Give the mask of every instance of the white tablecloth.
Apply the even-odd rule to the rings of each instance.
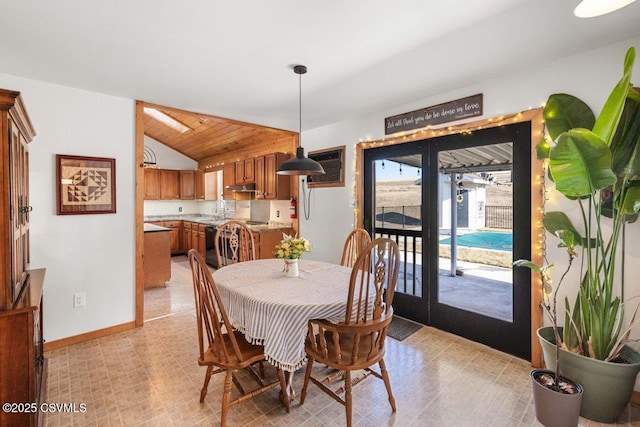
[[[308,320],[317,318],[339,321],[344,319],[351,268],[323,262],[299,259],[300,276],[296,278],[284,278],[282,258],[238,263],[224,267],[214,272],[213,276],[233,326],[242,332],[251,343],[264,345],[264,350],[267,360],[283,370],[293,372],[302,366],[306,359],[304,348]]]

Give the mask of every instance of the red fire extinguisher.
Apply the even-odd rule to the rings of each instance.
[[[290,202],[290,218],[293,219],[297,218],[297,202],[295,197],[292,197],[291,201]]]

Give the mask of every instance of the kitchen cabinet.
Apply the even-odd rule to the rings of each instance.
[[[196,198],[196,172],[192,170],[179,170],[179,177],[180,189],[179,193],[180,199],[188,200],[192,200]]]
[[[168,170],[160,169],[160,200],[176,200],[180,198],[180,183],[179,185],[180,177],[180,171],[176,170]]]
[[[236,177],[235,172],[236,163],[226,163],[223,167],[223,194],[224,198],[228,200],[230,199],[234,199],[234,192],[228,189],[229,186],[235,185],[235,181]]]
[[[291,198],[290,189],[291,177],[287,175],[278,175],[277,171],[280,165],[289,158],[289,155],[282,153],[274,153],[264,156],[265,161],[264,172],[264,199],[275,200],[287,200]]]
[[[44,269],[30,270],[30,247],[29,236],[31,207],[29,203],[29,160],[28,145],[34,138],[35,132],[19,92],[0,89],[0,143],[3,148],[0,152],[0,168],[3,178],[1,182],[3,201],[0,205],[0,233],[3,237],[0,244],[0,337],[0,403],[33,403],[38,405],[44,401],[47,362],[43,352],[43,340],[42,329]],[[30,426],[42,424],[41,412],[12,412],[0,411],[0,426]]]
[[[158,200],[160,197],[160,173],[159,169],[147,168],[144,171],[144,186],[145,190],[144,197],[145,200]]]
[[[249,183],[253,183],[255,181],[254,164],[254,159],[245,159],[235,163],[235,185],[240,185]]]
[[[185,241],[184,251],[187,252],[191,249],[196,249],[204,258],[206,255],[206,246],[205,229],[205,225],[196,222],[188,221],[184,221],[184,243]]]
[[[218,181],[219,171],[214,171],[212,172],[205,172],[203,180],[204,192],[203,190],[204,196],[204,200],[214,201],[218,199]]]
[[[204,171],[203,171],[199,169],[195,171],[195,199],[200,200],[206,200],[205,195],[205,190],[204,175],[205,175]]]

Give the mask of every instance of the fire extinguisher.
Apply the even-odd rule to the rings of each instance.
[[[290,202],[290,218],[293,219],[297,218],[297,202],[295,197],[292,197],[291,201]]]

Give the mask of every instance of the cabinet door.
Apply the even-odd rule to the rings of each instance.
[[[251,158],[253,159],[246,159],[244,162],[244,177],[245,183],[251,183],[255,182],[255,176],[254,161],[255,159]]]
[[[208,172],[204,173],[204,200],[217,200],[218,196],[218,178],[219,170],[214,172]]]
[[[206,245],[205,226],[202,224],[198,224],[197,228],[196,237],[195,249],[204,257],[206,256]]]
[[[265,157],[259,157],[255,159],[254,168],[255,177],[256,195],[256,199],[265,199]]]
[[[170,236],[170,246],[172,255],[180,253],[182,250],[181,239],[182,241],[182,221],[165,221],[164,226],[171,229]]]
[[[192,223],[188,221],[184,221],[183,238],[183,243],[184,243],[183,247],[185,252],[187,252],[193,247],[192,242]]]
[[[235,163],[235,184],[239,185],[247,183],[253,183],[255,180],[254,163],[254,159],[245,159],[247,160],[242,160]]]
[[[192,200],[195,199],[195,171],[187,170],[179,170],[180,190],[180,199]]]
[[[144,185],[145,191],[144,200],[158,200],[160,197],[160,178],[159,169],[144,169]]]
[[[235,185],[235,163],[225,163],[223,170],[223,194],[225,199],[233,199],[234,195],[233,191],[227,189],[227,187]]]
[[[286,200],[290,198],[290,184],[291,180],[289,176],[285,175],[278,175],[277,170],[281,163],[288,159],[289,156],[283,153],[274,153],[265,156],[265,199],[271,199]]]
[[[9,167],[11,176],[9,193],[11,200],[10,208],[11,240],[11,296],[10,301],[15,302],[26,276],[29,265],[29,212],[30,208],[28,194],[28,153],[25,139],[15,124],[9,119],[10,155],[10,162]]]
[[[195,198],[198,200],[204,200],[205,196],[204,171],[200,170],[196,170],[198,171],[195,171]]]
[[[179,199],[179,192],[180,188],[179,184],[180,176],[178,170],[160,170],[160,199],[165,200],[174,200]]]

